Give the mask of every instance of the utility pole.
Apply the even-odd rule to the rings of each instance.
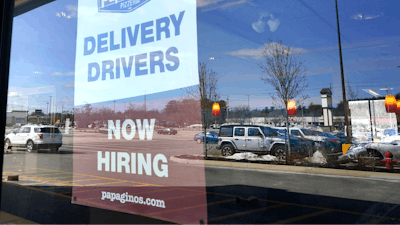
[[[302,109],[302,117],[303,129],[304,127],[304,117],[303,110],[303,106],[301,107]]]
[[[250,107],[249,98],[249,94],[248,96],[248,108],[249,112],[248,116],[249,120],[249,125],[250,123]]]
[[[337,23],[338,37],[339,53],[340,59],[341,77],[342,87],[343,103],[344,101],[345,115],[346,130],[347,138],[347,144],[351,144],[351,137],[352,135],[349,128],[349,120],[348,116],[349,112],[348,103],[347,103],[345,86],[344,75],[343,64],[342,55],[341,42],[340,31],[339,20],[338,9],[337,0],[335,0],[336,10]]]
[[[51,125],[52,121],[51,110],[51,106],[52,102],[51,104],[52,100],[52,96],[50,96],[50,103],[49,108],[50,122]]]
[[[62,107],[61,118],[61,123],[63,123],[63,105],[62,103]]]
[[[227,121],[229,117],[228,118],[229,114],[229,96],[227,96]]]

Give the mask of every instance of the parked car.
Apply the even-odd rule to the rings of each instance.
[[[341,132],[334,135],[334,136],[338,137],[341,141],[342,143],[346,143],[347,141],[347,136],[345,132]],[[357,139],[354,137],[352,137],[352,143],[358,143]]]
[[[206,133],[206,143],[217,143],[218,141],[218,136],[216,132],[212,131]],[[194,141],[195,141],[200,144],[203,142],[204,142],[204,132],[200,133],[199,133],[194,136]]]
[[[176,135],[177,134],[177,130],[170,128],[166,128],[162,130],[158,130],[157,133],[160,134]]]
[[[108,129],[107,125],[103,125],[99,127],[99,133],[104,133],[108,134]]]
[[[389,129],[384,129],[383,133],[383,137],[387,137],[397,135],[397,130],[396,128],[393,128]]]
[[[386,137],[382,139],[382,142],[390,143],[393,142],[400,141],[400,135],[395,135],[387,137]]]
[[[280,161],[285,160],[286,156],[285,137],[279,134],[277,130],[265,126],[251,125],[228,125],[220,127],[217,149],[221,150],[222,155],[227,156],[232,155],[236,152],[253,152],[269,154],[276,156]],[[294,154],[307,154],[306,143],[296,137],[290,137],[291,151]]]
[[[357,144],[353,144],[344,155],[340,156],[338,160],[339,163],[344,163],[357,161],[362,158],[367,158],[373,160],[375,164],[381,164],[381,160],[383,159],[386,152],[389,151],[393,154],[393,159],[400,160],[400,141],[397,140],[390,143],[374,142],[368,142]]]
[[[4,141],[4,150],[9,149],[13,147],[25,147],[28,152],[32,152],[39,149],[49,149],[54,152],[57,152],[62,145],[62,135],[58,128],[54,126],[32,125],[25,125],[15,131],[11,132],[5,136]]]
[[[13,125],[13,128],[19,128],[23,125],[21,123],[17,123]]]

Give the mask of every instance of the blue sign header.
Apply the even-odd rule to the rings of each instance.
[[[146,3],[150,1],[151,0],[98,0],[98,8],[99,12],[120,13],[125,13],[132,12]]]

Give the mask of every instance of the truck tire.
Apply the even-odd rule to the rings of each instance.
[[[277,145],[279,146],[274,147],[274,155],[277,159],[278,162],[285,162],[286,160],[286,152],[284,146],[283,146]]]
[[[29,153],[35,152],[35,150],[36,150],[34,146],[34,142],[32,140],[28,140],[26,144],[26,148]]]
[[[230,156],[234,154],[235,152],[235,150],[232,144],[224,144],[221,148],[221,154],[224,156]]]
[[[10,150],[13,148],[9,145],[11,145],[11,143],[9,139],[6,139],[4,143],[4,151]]]

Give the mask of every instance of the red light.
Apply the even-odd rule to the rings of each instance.
[[[287,109],[288,115],[294,116],[297,115],[297,110],[295,102],[293,100],[289,100],[287,104]]]
[[[43,139],[43,134],[36,134],[41,138],[39,139]]]
[[[396,102],[396,106],[397,104],[396,110],[396,114],[400,114],[400,100],[399,100],[397,101]]]
[[[218,103],[214,103],[212,109],[213,116],[216,117],[220,116],[220,107]]]
[[[389,113],[393,113],[397,111],[397,107],[396,98],[392,95],[387,95],[385,98],[385,104],[386,112]]]

